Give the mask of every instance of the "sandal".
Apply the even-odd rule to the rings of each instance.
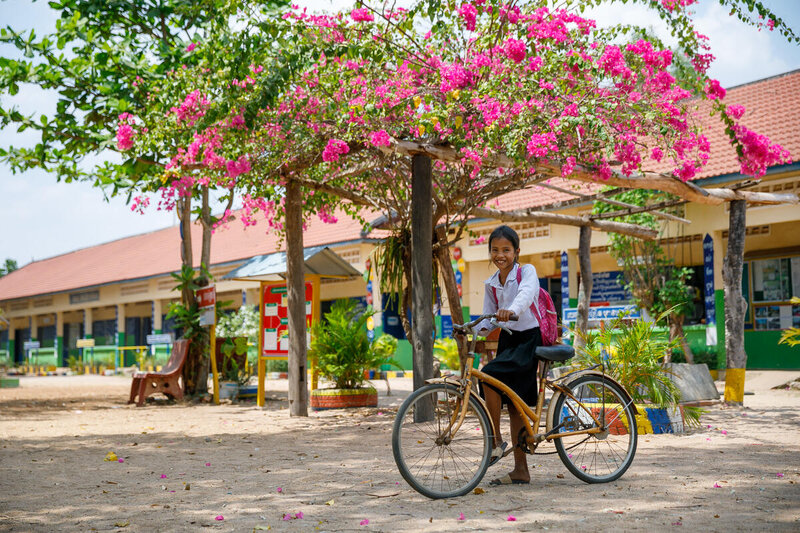
[[[507,442],[503,442],[498,446],[493,448],[490,459],[489,466],[496,464],[499,460],[507,455],[512,450],[507,450],[508,444]]]
[[[494,486],[502,485],[523,484],[530,484],[530,481],[521,480],[517,479],[512,479],[508,473],[504,476],[490,481],[489,485]]]

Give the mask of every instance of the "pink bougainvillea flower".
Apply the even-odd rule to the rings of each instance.
[[[779,473],[776,474],[776,477],[779,478],[783,478],[784,476],[784,474],[779,472]]]
[[[727,435],[727,431],[725,430],[721,430],[720,433],[724,435]]]
[[[304,515],[302,511],[298,512],[294,515],[295,520],[296,519],[303,519],[304,517]]]
[[[719,483],[715,482],[713,486],[715,488],[720,488],[722,487]]]
[[[167,478],[167,475],[165,474],[161,474],[160,478],[163,479]]]
[[[278,493],[282,493],[283,491],[282,487],[277,487],[277,491]]]
[[[375,147],[388,146],[391,144],[390,138],[388,134],[385,130],[381,130],[370,133],[370,141]]]
[[[723,100],[726,94],[726,91],[720,84],[718,80],[711,79],[705,89],[706,93],[711,100],[717,100],[715,99]]]
[[[224,520],[224,516],[222,515],[217,515],[215,518],[216,521],[220,521]]]
[[[364,526],[369,524],[369,519],[364,519],[360,521],[360,525]]]
[[[354,9],[350,14],[352,19],[357,22],[370,22],[374,20],[374,17],[368,8],[362,8],[360,9]]]
[[[123,458],[119,458],[118,461],[119,463],[123,463],[125,462]]]
[[[507,520],[508,521],[515,521],[518,519],[512,515],[508,515]]]
[[[339,155],[346,154],[349,152],[349,147],[346,142],[338,139],[330,139],[324,150],[322,155],[323,161],[330,162],[334,162],[339,160]]]
[[[505,42],[504,51],[507,57],[516,63],[522,62],[526,56],[526,46],[523,41],[510,38]]]
[[[210,462],[206,462],[205,465],[206,467],[210,467],[211,465],[211,463]]]
[[[474,31],[476,27],[476,21],[478,13],[476,8],[473,4],[465,3],[460,8],[457,13],[464,19],[466,28],[470,31]]]
[[[196,43],[192,42],[186,48],[186,52],[192,52],[196,47]]]
[[[459,516],[456,520],[463,521],[465,520],[465,516],[463,512],[460,512]]]

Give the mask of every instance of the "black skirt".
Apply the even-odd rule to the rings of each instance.
[[[511,334],[501,330],[498,343],[497,356],[482,368],[481,371],[501,381],[514,391],[527,405],[535,405],[538,398],[537,378],[538,360],[534,355],[536,347],[542,344],[540,328],[536,327],[522,331],[515,331]],[[507,395],[501,394],[503,404],[508,403]]]

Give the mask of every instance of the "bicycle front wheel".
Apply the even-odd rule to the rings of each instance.
[[[434,383],[423,387],[412,393],[400,407],[393,427],[392,444],[395,461],[402,476],[416,491],[432,499],[446,498],[464,495],[478,485],[488,468],[493,441],[491,423],[483,406],[473,397],[468,398],[468,405],[465,420],[454,434],[452,421],[457,420],[463,406],[464,398],[462,392],[455,386],[443,383]]]
[[[561,433],[583,430],[598,427],[591,415],[599,421],[601,432],[593,434],[581,434],[555,439],[555,446],[562,461],[571,473],[588,484],[615,481],[627,470],[633,461],[637,444],[637,427],[632,403],[618,385],[598,375],[589,375],[580,377],[568,385],[576,400],[561,394],[554,406],[553,428],[561,425]]]

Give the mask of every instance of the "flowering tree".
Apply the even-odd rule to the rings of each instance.
[[[213,0],[189,1],[177,0],[111,3],[93,0],[66,0],[50,4],[62,14],[54,33],[41,37],[12,28],[2,29],[0,41],[17,47],[22,58],[0,58],[0,90],[13,96],[28,83],[59,96],[54,114],[27,116],[11,105],[0,107],[0,126],[36,130],[40,139],[34,147],[0,147],[0,158],[14,173],[41,167],[67,182],[89,180],[109,195],[124,194],[132,201],[132,209],[141,211],[149,201],[142,193],[163,189],[158,209],[177,208],[182,228],[182,258],[185,268],[194,267],[190,229],[194,215],[200,219],[204,228],[201,264],[209,264],[211,230],[215,221],[209,207],[210,188],[220,187],[229,194],[223,200],[232,201],[229,183],[219,183],[208,175],[196,175],[199,170],[211,168],[233,176],[246,170],[246,161],[229,162],[208,152],[206,165],[198,162],[194,171],[186,162],[192,157],[177,150],[191,147],[195,134],[213,136],[203,125],[215,122],[214,113],[226,115],[227,96],[214,109],[203,91],[246,78],[251,57],[272,38],[262,16],[277,4],[270,2]],[[188,394],[206,394],[207,358],[194,348],[183,370]],[[193,307],[194,295],[190,284],[183,283],[182,300],[187,309]],[[244,31],[231,31],[232,26],[243,20],[253,21],[250,31],[258,36],[246,40],[248,25]],[[215,75],[210,79],[192,78],[190,74],[202,69]],[[235,133],[240,126],[234,114],[227,128]],[[193,200],[200,206],[193,209]]]

